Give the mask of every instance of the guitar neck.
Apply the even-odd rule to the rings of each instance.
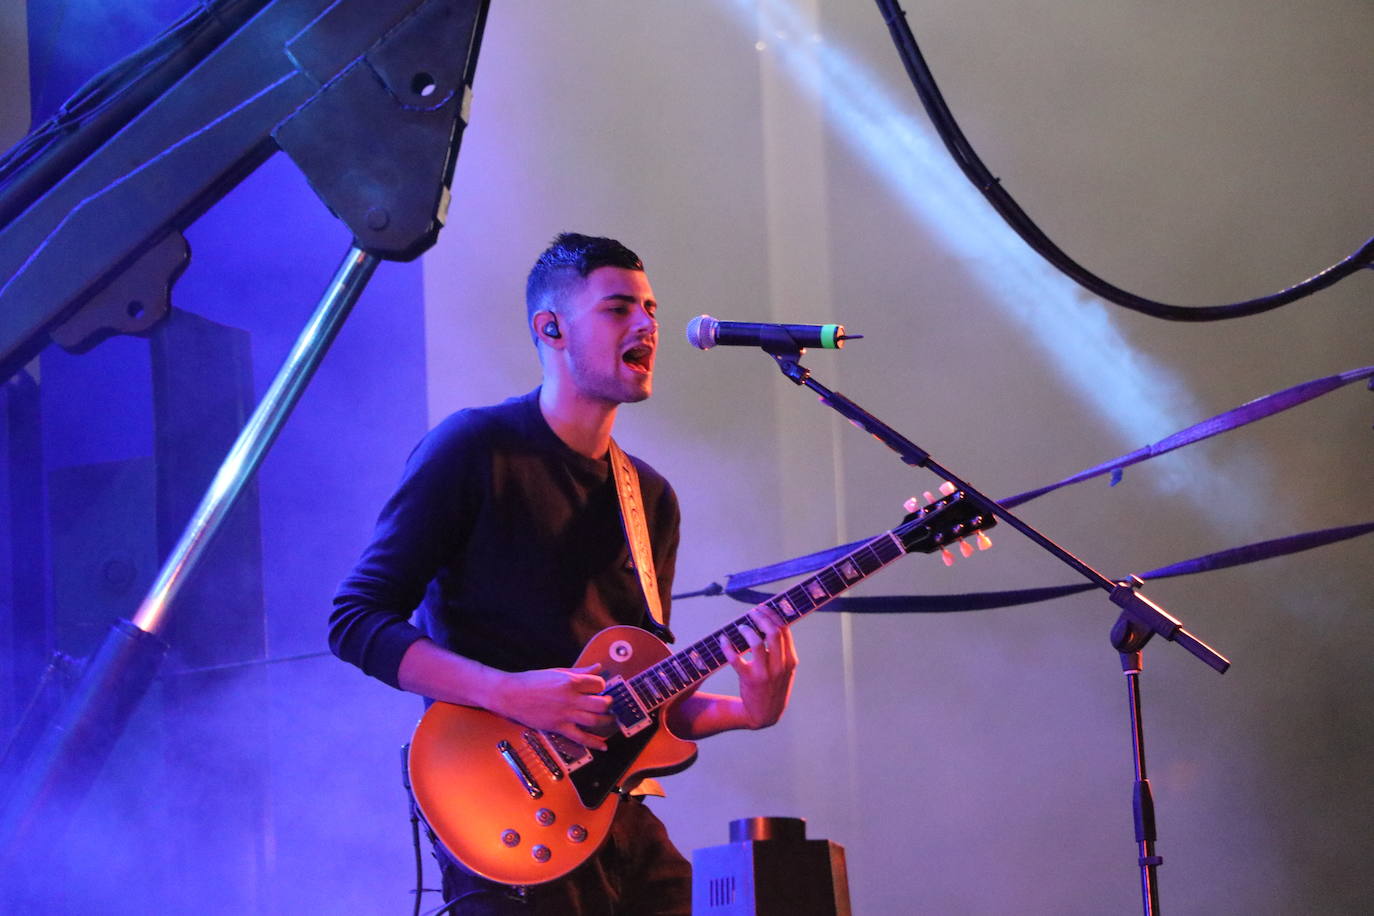
[[[702,639],[626,680],[644,710],[652,710],[695,686],[728,662],[720,641],[725,640],[740,654],[750,648],[742,630],[749,627],[762,637],[762,632],[746,613]],[[755,607],[770,609],[789,626],[907,553],[908,549],[892,531],[876,537],[810,577]]]

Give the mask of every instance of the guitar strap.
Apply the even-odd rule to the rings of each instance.
[[[653,626],[659,636],[669,643],[674,639],[664,617],[641,496],[638,473],[627,455],[612,438],[610,442],[609,456],[615,482],[623,526],[625,531],[632,561],[636,569]]]
[[[645,516],[643,512],[638,473],[627,455],[612,438],[609,453],[622,520],[632,561],[635,566],[648,609],[651,627],[662,640],[671,643],[675,639],[665,623]],[[656,779],[645,777],[625,791],[627,795],[664,797],[666,793]]]

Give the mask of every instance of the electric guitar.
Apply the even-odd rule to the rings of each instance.
[[[741,629],[759,630],[747,614],[676,653],[648,632],[628,625],[603,629],[585,646],[575,665],[601,663],[617,729],[609,738],[607,751],[594,751],[557,734],[528,727],[480,709],[441,702],[432,703],[417,727],[410,746],[408,765],[413,792],[425,821],[446,847],[466,867],[490,880],[509,885],[534,885],[559,878],[586,860],[607,836],[619,798],[612,798],[645,777],[681,772],[696,759],[696,743],[677,737],[667,728],[664,717],[671,704],[728,662],[720,644],[724,638],[741,654],[749,648]],[[898,527],[871,540],[824,569],[763,603],[790,625],[908,552],[943,553],[947,564],[953,562],[950,544],[972,553],[966,537],[974,535],[980,548],[991,546],[983,532],[996,521],[961,492],[951,492],[921,509],[908,501],[910,513]]]

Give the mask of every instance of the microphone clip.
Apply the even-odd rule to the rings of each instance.
[[[799,386],[805,385],[811,376],[810,370],[799,363],[801,349],[794,349],[790,354],[768,351],[770,355],[775,361],[783,375]],[[765,345],[764,349],[769,350]]]
[[[760,337],[759,346],[781,363],[783,359],[789,359],[794,362],[799,359],[805,348],[799,345],[784,327],[777,325],[763,326],[759,332]]]

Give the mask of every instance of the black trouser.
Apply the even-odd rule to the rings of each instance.
[[[620,802],[606,840],[587,862],[559,880],[526,888],[523,892],[476,876],[453,862],[442,846],[435,849],[442,869],[444,901],[462,900],[445,912],[465,916],[691,916],[691,866],[669,839],[663,825],[639,796]]]

